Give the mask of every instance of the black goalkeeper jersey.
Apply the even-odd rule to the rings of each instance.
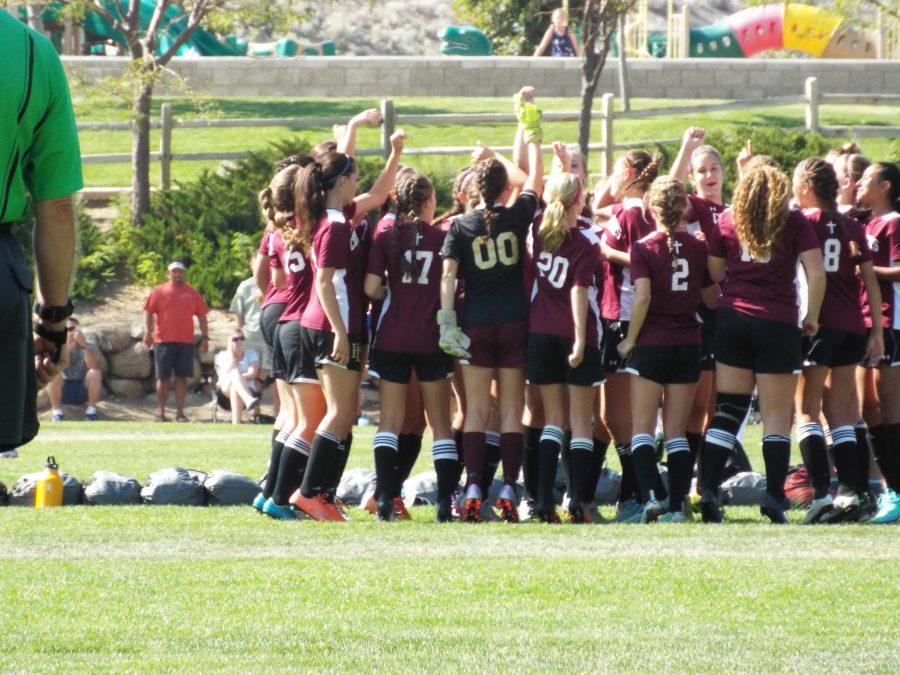
[[[525,244],[528,228],[534,218],[539,202],[537,195],[531,190],[522,191],[511,207],[496,205],[491,208],[496,215],[488,235],[482,207],[455,219],[446,237],[441,253],[442,257],[456,259],[459,264],[458,278],[464,282],[465,291],[461,316],[461,326],[466,329],[514,322],[527,321],[529,308],[524,287],[523,265]]]

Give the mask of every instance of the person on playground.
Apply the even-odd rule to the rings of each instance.
[[[165,409],[171,380],[174,376],[174,384],[177,413],[176,420],[180,422],[189,421],[184,412],[187,390],[187,378],[193,377],[194,349],[194,336],[193,317],[197,317],[201,334],[199,348],[201,353],[206,353],[209,347],[207,316],[208,310],[199,292],[185,282],[186,268],[183,262],[173,261],[168,267],[169,281],[153,288],[144,305],[144,325],[143,344],[148,348],[153,348],[156,371],[158,411],[155,421],[166,422]]]
[[[687,219],[690,207],[681,179],[661,176],[653,182],[644,198],[645,206],[653,217],[658,230],[631,244],[630,271],[635,294],[627,335],[618,345],[619,355],[626,361],[626,371],[630,373],[632,428],[631,454],[642,502],[642,523],[648,523],[660,518],[667,522],[685,522],[684,501],[690,489],[693,466],[685,431],[701,370],[700,331],[695,312],[702,298],[710,307],[715,305],[717,289],[709,278],[707,267],[707,246],[704,240],[689,232]],[[655,435],[660,399],[669,479],[668,504],[665,510],[656,495],[658,477]]]
[[[880,363],[885,352],[881,316],[881,295],[862,224],[838,212],[836,201],[839,183],[833,167],[822,158],[810,158],[797,165],[793,178],[793,192],[796,204],[815,228],[822,249],[827,280],[818,334],[804,339],[804,367],[796,394],[798,437],[801,454],[814,490],[814,498],[803,523],[838,522],[858,519],[860,499],[857,493],[858,452],[854,424],[859,417],[859,406],[855,396],[855,377],[858,363]],[[832,441],[831,456],[838,478],[838,495],[833,500],[830,491],[830,476],[825,434],[820,419],[823,412],[829,428]],[[869,310],[874,326],[867,338],[857,268],[864,282]]]
[[[881,287],[885,345],[885,365],[872,373],[874,386],[867,389],[868,394],[863,404],[872,438],[872,450],[887,487],[878,500],[878,511],[872,520],[873,524],[900,521],[900,311],[896,305],[900,296],[900,171],[895,163],[879,162],[867,168],[859,184],[858,197],[860,204],[870,210],[871,218],[866,225],[867,238],[872,254],[875,272]]]
[[[551,23],[534,53],[536,57],[543,56],[549,46],[551,57],[581,57],[581,49],[578,43],[577,37],[568,22],[568,11],[564,8],[556,8],[551,15]]]
[[[527,334],[528,305],[525,294],[523,270],[524,248],[528,228],[537,210],[543,181],[543,159],[541,153],[541,113],[534,104],[534,89],[526,86],[515,97],[516,112],[528,145],[529,173],[522,192],[511,205],[507,206],[511,190],[505,165],[496,159],[485,160],[476,166],[475,178],[480,196],[479,207],[453,221],[442,250],[441,310],[438,315],[442,349],[460,359],[467,403],[463,440],[463,453],[467,472],[464,519],[477,523],[483,498],[480,482],[485,468],[485,437],[491,405],[491,383],[496,371],[499,388],[500,427],[500,454],[502,459],[504,486],[497,501],[503,520],[518,521],[516,485],[521,466],[523,442],[521,420],[524,392],[525,343]],[[458,277],[465,280],[461,330],[454,310]]]
[[[89,345],[83,332],[79,327],[79,322],[74,316],[66,320],[68,364],[62,373],[62,377],[52,380],[47,388],[54,422],[61,422],[64,418],[63,405],[82,406],[86,404],[85,417],[86,421],[96,421],[98,417],[97,406],[100,400],[102,391],[102,374],[97,356]]]
[[[714,281],[724,282],[718,310],[715,342],[717,391],[716,410],[706,434],[702,452],[703,490],[700,506],[703,522],[723,522],[718,493],[725,461],[732,450],[738,430],[749,409],[754,388],[758,389],[764,428],[763,449],[767,480],[766,493],[761,504],[761,513],[775,523],[786,523],[784,485],[790,461],[794,391],[802,364],[802,335],[812,337],[818,332],[819,314],[825,289],[825,274],[819,240],[810,222],[799,211],[790,209],[791,182],[783,172],[758,158],[744,170],[734,196],[734,204],[720,218],[709,244],[709,270]],[[801,330],[798,318],[797,293],[794,284],[799,260],[807,277],[808,303]]]
[[[400,499],[401,480],[411,467],[402,466],[399,451],[399,437],[405,417],[409,382],[415,372],[433,437],[432,454],[438,481],[437,522],[448,522],[451,518],[451,492],[457,481],[458,456],[450,425],[450,378],[454,366],[452,358],[441,350],[438,343],[439,334],[434,318],[440,306],[440,275],[439,255],[446,233],[439,225],[433,225],[436,198],[433,186],[425,176],[411,172],[399,178],[395,188],[395,211],[387,227],[379,226],[371,251],[364,290],[372,300],[384,301],[377,325],[368,368],[371,375],[379,380],[381,416],[373,442],[377,480],[377,516],[386,522],[394,518],[396,501]],[[386,274],[387,287],[381,283]]]
[[[26,444],[38,433],[37,390],[48,385],[66,367],[67,319],[74,310],[68,296],[74,263],[75,239],[75,213],[72,195],[83,187],[79,146],[68,86],[62,64],[50,41],[6,12],[0,10],[0,62],[3,70],[0,100],[0,157],[6,158],[0,168],[0,314],[3,318],[0,344],[0,452]],[[34,252],[36,283],[13,234],[13,227],[34,215]],[[28,296],[34,289],[37,299],[34,323]]]

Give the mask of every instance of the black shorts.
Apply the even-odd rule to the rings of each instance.
[[[312,355],[303,348],[302,339],[302,329],[298,321],[289,321],[278,325],[275,348],[273,356],[273,364],[277,364],[282,379],[289,383],[311,383],[318,384],[315,361]]]
[[[716,310],[711,310],[703,304],[697,312],[702,321],[701,326],[701,371],[715,371],[715,343],[716,321]]]
[[[161,380],[167,380],[174,376],[180,378],[191,378],[194,374],[194,345],[189,343],[181,343],[169,342],[167,343],[159,343],[154,346],[154,358],[156,370],[156,379]]]
[[[716,361],[722,364],[763,374],[799,374],[802,366],[802,335],[799,327],[788,323],[746,315],[730,308],[720,308],[717,312],[717,320],[715,346]]]
[[[565,384],[590,387],[598,386],[605,381],[602,354],[597,347],[585,346],[583,361],[575,369],[570,366],[568,359],[573,343],[572,339],[550,334],[533,333],[528,335],[526,373],[527,383],[536,385]]]
[[[866,354],[868,338],[865,334],[849,332],[837,329],[821,328],[813,338],[803,338],[804,367],[819,366],[833,368],[856,365],[862,362]]]
[[[611,320],[603,318],[601,321],[604,335],[603,346],[603,363],[606,374],[611,374],[619,372],[624,372],[625,363],[619,354],[617,348],[620,342],[624,340],[627,335],[629,325],[628,321]]]
[[[0,225],[0,384],[0,451],[11,449],[27,443],[36,435],[39,428],[36,411],[37,385],[34,363],[34,346],[32,330],[32,311],[29,297],[33,284],[33,274],[25,262],[18,244],[11,232],[11,224],[4,223]]]
[[[302,350],[308,354],[308,358],[312,358],[316,369],[320,369],[326,365],[334,366],[357,372],[361,372],[361,358],[362,352],[361,337],[359,333],[352,333],[348,335],[350,346],[349,362],[345,365],[338,364],[330,359],[334,344],[334,333],[330,331],[323,331],[301,327],[302,343]]]
[[[696,345],[644,345],[636,346],[630,355],[626,365],[626,371],[632,374],[652,381],[662,385],[677,384],[693,384],[699,381],[701,370],[701,346]]]
[[[454,359],[443,352],[426,353],[391,352],[372,349],[370,354],[367,372],[373,377],[390,382],[401,384],[409,383],[413,370],[419,382],[434,382],[452,377],[454,370]]]
[[[260,331],[263,341],[270,351],[274,352],[275,344],[275,333],[279,324],[279,320],[286,307],[286,303],[274,303],[267,306],[261,310],[259,325],[260,325]]]
[[[893,330],[886,327],[883,331],[884,349],[884,357],[879,363],[875,364],[865,363],[864,366],[869,367],[890,367],[900,365],[900,330]],[[871,329],[869,329],[869,334],[871,333]]]
[[[67,405],[78,406],[82,405],[88,401],[88,391],[83,379],[71,379],[63,381],[62,394],[62,404]]]

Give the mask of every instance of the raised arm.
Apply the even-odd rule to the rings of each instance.
[[[689,173],[691,156],[696,148],[702,145],[705,141],[706,133],[704,129],[697,127],[689,127],[683,134],[682,142],[673,164],[669,172],[669,176],[677,179],[682,182],[686,181]]]
[[[356,204],[356,215],[353,219],[361,218],[370,211],[382,205],[387,199],[396,179],[407,134],[402,130],[396,130],[390,139],[391,147],[391,153],[384,168],[378,178],[367,193],[360,194],[354,200]]]
[[[476,147],[471,156],[474,161],[478,162],[493,158],[502,163],[507,170],[508,180],[514,189],[522,189],[528,177],[528,173],[524,170],[514,161],[508,159],[500,153],[495,151],[478,141]]]
[[[337,143],[337,151],[352,156],[355,154],[355,148],[358,129],[362,126],[367,125],[376,126],[381,123],[381,115],[378,109],[373,108],[363,111],[352,118],[345,127],[341,136]]]

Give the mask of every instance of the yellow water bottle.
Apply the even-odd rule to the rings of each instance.
[[[53,456],[48,456],[43,475],[38,479],[35,496],[35,508],[57,507],[62,505],[63,491],[63,481],[60,475],[56,461]]]

